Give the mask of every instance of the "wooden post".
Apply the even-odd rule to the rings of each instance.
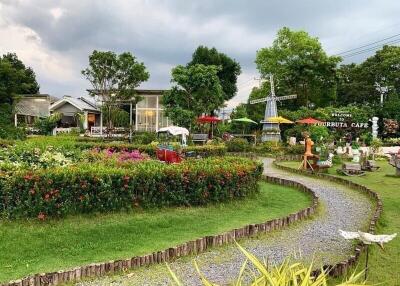
[[[132,142],[132,100],[130,103],[130,130],[129,141]]]

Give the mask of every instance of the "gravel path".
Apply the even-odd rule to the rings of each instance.
[[[284,230],[278,231],[255,238],[241,241],[241,245],[258,257],[267,259],[272,263],[280,263],[286,256],[300,253],[302,259],[309,259],[314,258],[317,264],[333,264],[348,257],[353,249],[351,242],[346,241],[338,235],[338,229],[351,230],[362,229],[366,227],[373,209],[371,201],[365,196],[358,192],[330,182],[290,173],[272,167],[272,159],[263,159],[266,175],[290,179],[301,183],[312,189],[317,195],[322,208],[319,214],[313,219],[302,222]],[[233,281],[238,273],[240,268],[244,261],[244,257],[233,244],[200,254],[195,258],[205,276],[215,283],[226,285]],[[128,274],[111,277],[104,277],[94,280],[77,283],[80,286],[109,285],[170,285],[169,276],[164,265],[157,265],[136,270]],[[175,273],[181,278],[185,285],[202,285],[194,269],[191,257],[179,259],[170,264]]]

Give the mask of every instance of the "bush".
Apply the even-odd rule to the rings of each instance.
[[[39,134],[44,135],[51,135],[53,131],[53,129],[57,127],[57,122],[62,119],[62,114],[60,113],[55,113],[46,118],[37,120],[35,123],[35,127],[39,130]]]
[[[0,139],[13,140],[22,140],[26,139],[26,134],[24,129],[22,128],[16,127],[9,125],[3,125],[5,126],[0,126]]]
[[[226,142],[227,150],[229,152],[244,152],[249,151],[251,147],[249,143],[246,139],[240,138],[234,138],[231,140]]]
[[[149,144],[152,142],[157,140],[157,134],[154,132],[137,132],[132,138],[132,143],[143,144]]]
[[[285,150],[285,153],[288,154],[295,155],[304,154],[305,150],[305,146],[301,144],[295,144],[297,145],[292,145],[288,146]]]
[[[135,164],[128,164],[121,167],[112,164],[108,166],[92,164],[82,164],[65,168],[56,168],[45,170],[17,172],[6,180],[3,187],[0,191],[0,212],[11,218],[20,217],[37,217],[44,220],[47,216],[62,216],[69,214],[113,211],[138,207],[152,207],[201,205],[213,202],[221,202],[250,195],[258,191],[258,182],[262,173],[262,164],[245,158],[227,157],[217,157],[198,160],[188,160],[183,163],[175,165],[169,165],[154,161],[145,161]]]
[[[282,144],[281,142],[277,142],[265,141],[267,142],[263,142],[255,147],[254,149],[257,153],[262,154],[277,154],[282,152],[283,148]]]
[[[151,144],[144,145],[142,144],[131,144],[123,142],[114,142],[110,143],[102,142],[76,142],[75,144],[77,148],[81,149],[81,150],[97,148],[100,149],[111,149],[117,151],[123,151],[121,150],[129,151],[138,150],[142,152],[146,153],[151,156],[155,156],[157,145]],[[188,146],[181,149],[185,152],[188,151],[192,151],[203,156],[221,156],[225,154],[227,150],[224,145],[203,145],[199,146]]]

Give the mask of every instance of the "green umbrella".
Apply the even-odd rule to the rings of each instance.
[[[244,118],[239,118],[231,120],[234,121],[248,123],[258,124],[258,123],[246,117],[242,117]]]

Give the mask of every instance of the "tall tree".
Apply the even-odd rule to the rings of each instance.
[[[366,105],[372,107],[375,111],[374,115],[384,118],[388,118],[400,120],[400,109],[398,108],[400,104],[400,47],[396,46],[385,46],[379,50],[372,56],[368,58],[363,62],[359,64],[342,65],[338,71],[338,104],[345,106],[349,104]],[[382,90],[384,95],[384,104],[381,106],[380,100]]]
[[[81,72],[94,88],[88,92],[93,96],[100,96],[103,102],[103,109],[107,110],[107,115],[109,127],[112,127],[112,111],[119,100],[132,100],[133,104],[136,104],[140,99],[135,90],[140,84],[148,79],[149,75],[144,64],[140,62],[138,62],[135,56],[128,52],[118,55],[110,51],[105,52],[93,50],[95,51],[89,56],[89,66]]]
[[[274,74],[277,82],[277,95],[294,93],[298,94],[297,105],[308,106],[309,102],[319,106],[324,106],[333,102],[336,97],[336,66],[340,59],[339,57],[331,57],[326,54],[317,38],[312,38],[309,34],[304,31],[293,31],[286,27],[278,31],[277,36],[271,47],[263,48],[257,52],[256,61],[257,67],[262,76],[266,77],[270,73]]]
[[[241,72],[241,68],[239,63],[225,54],[220,52],[218,52],[216,48],[210,48],[203,46],[199,46],[195,51],[192,56],[192,60],[186,65],[189,67],[197,64],[212,65],[221,67],[217,74],[224,93],[224,99],[228,100],[234,97],[237,91],[237,78]]]
[[[39,86],[36,80],[35,73],[30,67],[26,67],[21,60],[19,60],[16,54],[9,53],[0,57],[0,110],[1,116],[0,120],[1,124],[10,124],[12,120],[11,116],[14,102],[18,95],[23,94],[35,94],[39,92]]]
[[[223,105],[225,98],[218,76],[219,67],[212,65],[195,64],[185,67],[180,65],[172,69],[172,88],[164,93],[162,100],[167,116],[169,116],[175,124],[190,128],[197,117],[204,113],[209,114]]]

